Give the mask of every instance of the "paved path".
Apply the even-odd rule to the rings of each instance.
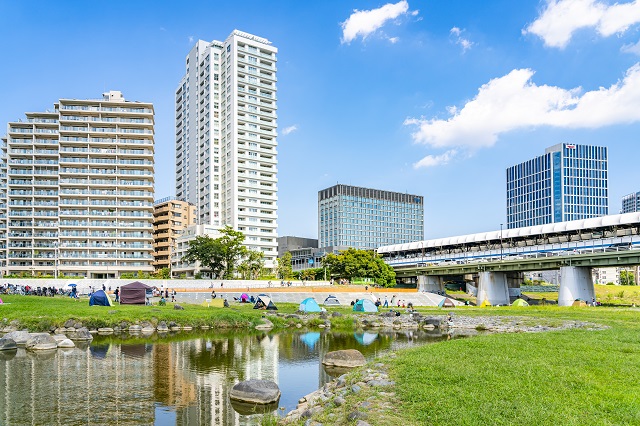
[[[444,297],[433,293],[418,292],[414,289],[370,289],[365,292],[363,286],[334,286],[330,288],[324,287],[288,287],[254,288],[250,290],[234,288],[215,289],[217,297],[225,297],[232,303],[234,297],[239,298],[242,293],[256,296],[263,293],[269,295],[276,304],[282,302],[299,303],[308,297],[312,297],[321,305],[329,295],[335,295],[343,306],[349,306],[351,302],[357,299],[368,298],[373,301],[380,299],[384,305],[385,297],[389,303],[389,307],[397,307],[397,299],[406,305],[411,302],[415,306],[437,306]],[[187,303],[202,303],[211,298],[211,289],[206,289],[187,291],[177,291],[177,302],[183,301]],[[391,300],[395,300],[393,306]],[[454,300],[455,304],[460,304]]]

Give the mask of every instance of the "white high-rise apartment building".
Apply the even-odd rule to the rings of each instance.
[[[154,109],[151,103],[125,101],[120,92],[110,91],[99,100],[60,99],[51,111],[39,113],[26,113],[26,120],[8,123],[7,134],[2,147],[6,174],[1,177],[0,200],[0,232],[6,228],[3,273],[10,274],[77,276],[92,278],[118,278],[122,272],[154,272],[152,263],[154,179]]]
[[[246,234],[245,244],[249,249],[264,252],[266,266],[270,267],[277,256],[277,180],[276,49],[268,40],[235,30],[224,42],[198,40],[186,58],[186,72],[176,92],[176,197],[197,205],[198,225],[229,226]]]

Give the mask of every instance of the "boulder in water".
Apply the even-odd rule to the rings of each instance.
[[[353,368],[358,367],[365,365],[366,361],[363,355],[360,351],[353,349],[346,350],[341,350],[337,351],[329,352],[324,356],[322,363],[327,366]]]
[[[277,384],[273,381],[261,380],[249,380],[240,382],[233,386],[229,394],[231,400],[240,401],[240,402],[258,404],[271,404],[277,402],[281,396],[281,392]]]

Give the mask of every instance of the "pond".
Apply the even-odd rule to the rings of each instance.
[[[299,398],[314,391],[332,379],[324,370],[320,359],[329,351],[354,348],[360,350],[369,361],[384,352],[449,338],[435,331],[404,330],[392,331],[369,331],[355,332],[312,331],[295,333],[259,333],[237,332],[226,334],[182,333],[174,336],[142,338],[133,338],[129,335],[97,336],[91,344],[45,354],[26,352],[22,349],[12,354],[0,353],[0,380],[5,390],[0,395],[0,425],[77,425],[100,424],[135,425],[260,425],[261,415],[241,415],[232,408],[228,396],[229,389],[238,381],[250,379],[274,380],[279,385],[282,395],[277,412],[282,415],[296,407]]]

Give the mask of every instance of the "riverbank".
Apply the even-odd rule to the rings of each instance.
[[[309,397],[319,404],[308,404],[308,399],[303,400],[302,418],[289,417],[289,424],[304,425],[331,424],[390,425],[415,425],[488,424],[533,425],[640,424],[640,413],[637,409],[637,396],[640,390],[640,343],[638,339],[640,309],[535,307],[526,309],[500,308],[485,310],[473,308],[464,310],[464,316],[453,315],[453,328],[457,321],[472,325],[466,317],[473,317],[478,325],[498,325],[512,332],[486,334],[467,339],[455,339],[389,354],[347,375]],[[531,333],[526,331],[541,331],[545,326],[548,332]]]

